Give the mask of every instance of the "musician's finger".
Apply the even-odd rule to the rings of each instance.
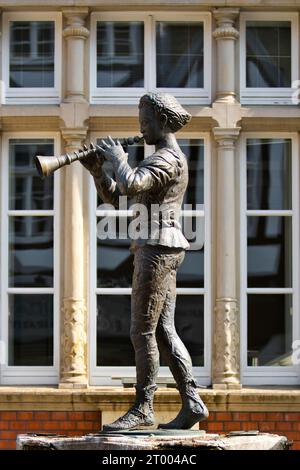
[[[107,150],[98,145],[96,145],[96,149],[98,150],[100,154],[105,155],[106,151]]]
[[[121,144],[119,140],[116,141],[116,142],[118,146],[121,146]]]
[[[105,140],[101,139],[101,142],[104,147],[109,148],[110,147]]]
[[[111,145],[115,146],[115,143],[111,136],[109,136],[107,137]]]

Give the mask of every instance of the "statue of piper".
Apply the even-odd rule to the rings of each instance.
[[[119,141],[115,141],[110,137],[101,141],[101,145],[97,146],[98,152],[81,161],[93,176],[97,191],[103,201],[118,207],[119,195],[126,195],[134,198],[137,203],[144,205],[151,215],[151,205],[156,204],[163,208],[163,217],[159,218],[156,235],[134,240],[130,249],[134,252],[134,270],[132,286],[130,337],[135,351],[136,373],[136,395],[134,404],[125,415],[110,424],[103,427],[103,431],[118,431],[135,429],[154,425],[153,399],[156,388],[156,380],[159,369],[159,354],[163,357],[172,372],[182,399],[182,407],[178,415],[170,423],[160,424],[158,428],[169,429],[188,429],[198,422],[206,419],[209,414],[197,391],[197,385],[193,375],[191,357],[176,331],[174,321],[176,301],[176,274],[185,257],[185,250],[190,246],[182,232],[179,220],[183,199],[188,183],[188,168],[187,161],[176,140],[175,133],[190,121],[191,116],[172,95],[148,93],[141,98],[139,104],[139,119],[141,132],[146,143],[155,146],[155,152],[140,163],[135,169],[128,164],[128,157]],[[111,178],[102,167],[103,157],[112,163],[115,179]],[[151,221],[149,216],[143,223],[149,225],[147,233],[151,233]]]

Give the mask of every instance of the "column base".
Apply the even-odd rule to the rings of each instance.
[[[235,93],[229,92],[219,92],[218,91],[217,96],[214,102],[217,103],[221,103],[232,104],[239,103],[236,97]]]
[[[215,383],[217,384],[212,384],[212,389],[217,390],[241,390],[242,388],[242,384],[236,383],[238,384],[230,383]]]
[[[80,94],[73,94],[75,95],[70,95],[63,99],[63,102],[66,103],[88,103],[87,99],[82,95]]]
[[[89,387],[88,383],[76,383],[66,382],[62,382],[58,384],[58,389],[85,389],[89,388]]]

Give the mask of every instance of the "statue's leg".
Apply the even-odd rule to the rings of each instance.
[[[156,337],[156,332],[157,326],[165,301],[168,288],[171,260],[170,254],[165,254],[164,250],[158,247],[146,246],[138,250],[135,257],[135,264],[132,289],[131,312],[131,338],[135,351],[136,372],[137,387],[142,388],[154,385],[159,369],[159,352]]]
[[[103,426],[104,431],[124,430],[153,425],[154,423],[153,400],[154,393],[157,387],[155,383],[159,368],[159,353],[156,338],[156,330],[159,318],[165,301],[172,258],[164,249],[158,247],[146,246],[137,250],[135,254],[133,281],[132,285],[131,338],[135,351],[136,371],[136,398],[133,407],[123,416],[110,425]]]
[[[172,429],[189,429],[196,423],[205,419],[208,417],[208,410],[200,398],[197,391],[197,385],[193,375],[191,358],[185,346],[177,334],[175,326],[176,286],[176,273],[177,269],[180,264],[180,255],[179,261],[169,276],[169,287],[166,296],[163,308],[158,324],[156,335],[160,353],[168,365],[174,377],[182,399],[182,407],[177,417],[169,423],[160,425],[159,428]]]

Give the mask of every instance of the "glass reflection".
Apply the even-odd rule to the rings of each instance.
[[[8,364],[11,366],[53,366],[53,296],[45,294],[15,294],[9,296],[9,345]]]
[[[203,88],[203,24],[204,23],[156,22],[156,57],[157,79],[157,87],[166,88]]]
[[[178,139],[178,143],[182,151],[187,158],[189,171],[189,179],[188,188],[185,194],[183,204],[192,204],[191,209],[196,209],[196,204],[204,204],[204,141],[201,139]]]
[[[259,22],[247,22],[246,33],[246,79],[247,87],[291,87],[291,22],[257,21]]]
[[[54,21],[15,21],[10,23],[10,80],[9,78],[10,87],[20,88],[45,87],[54,87],[54,37],[55,25]]]
[[[144,87],[144,26],[143,22],[125,22],[97,22],[97,87]]]
[[[118,295],[110,296],[100,294],[97,298],[97,366],[135,366],[134,351],[130,339],[130,296]],[[184,342],[191,355],[194,366],[204,366],[204,305],[203,296],[177,296],[177,302],[175,320],[176,328],[179,335]],[[162,360],[160,365],[165,365]]]
[[[177,287],[184,288],[189,288],[204,287],[204,246],[201,250],[193,251],[186,251],[185,258],[177,273]]]
[[[53,287],[53,217],[34,217],[26,216],[24,217],[10,217],[9,230],[9,287]]]
[[[247,250],[248,262],[248,287],[262,287],[269,288],[292,287],[292,221],[290,217],[254,217],[250,216],[247,221],[248,229],[248,246]]]
[[[117,239],[103,240],[97,239],[97,287],[131,287],[132,283],[133,265],[133,255],[129,250],[130,244],[131,242],[127,236],[128,230],[128,225],[131,219],[120,218],[118,217],[113,218],[109,218],[115,223],[118,236]]]
[[[11,139],[9,142],[9,210],[49,210],[53,209],[53,176],[48,177],[43,180],[38,176],[33,159],[35,155],[53,156],[54,152],[53,139],[39,139],[35,140],[21,139]]]
[[[287,366],[292,365],[291,357],[292,351],[292,324],[293,320],[292,301],[292,296],[279,294],[273,295],[254,295],[248,295],[248,366]]]
[[[247,208],[250,210],[284,210],[292,208],[292,180],[292,162],[291,139],[249,139],[247,142]]]

